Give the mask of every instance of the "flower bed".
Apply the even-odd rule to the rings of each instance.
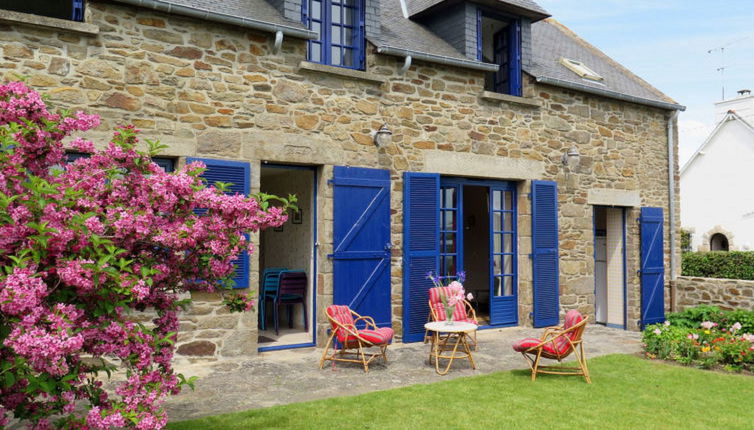
[[[648,357],[676,361],[683,364],[707,368],[721,367],[729,371],[754,370],[754,312],[741,310],[731,311],[723,311],[713,306],[699,306],[680,313],[670,314],[666,323],[647,326],[643,334],[644,347]]]

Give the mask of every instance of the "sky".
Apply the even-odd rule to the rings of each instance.
[[[714,128],[714,103],[722,100],[722,90],[724,86],[726,100],[735,97],[740,89],[754,89],[754,0],[535,0],[539,5],[581,37],[687,108],[679,117],[679,159],[682,166]]]

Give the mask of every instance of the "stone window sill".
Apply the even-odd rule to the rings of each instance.
[[[483,100],[498,102],[504,102],[516,104],[530,107],[537,108],[541,107],[541,102],[538,101],[532,98],[521,97],[487,91],[483,91],[480,96]]]
[[[370,82],[381,84],[387,83],[387,78],[371,73],[362,71],[320,64],[307,61],[301,61],[299,64],[299,70],[324,73]]]
[[[0,22],[15,24],[19,23],[42,28],[59,30],[88,35],[97,35],[99,32],[99,28],[97,25],[60,19],[0,9]]]

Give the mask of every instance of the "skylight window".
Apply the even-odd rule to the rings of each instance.
[[[579,61],[574,60],[561,57],[560,62],[564,66],[578,75],[582,78],[594,81],[602,81],[604,78],[583,63]]]

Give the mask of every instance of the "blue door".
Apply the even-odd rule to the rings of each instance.
[[[250,164],[246,162],[207,159],[187,157],[186,162],[189,163],[196,161],[202,161],[206,166],[206,170],[202,173],[201,177],[205,179],[208,185],[213,185],[218,182],[231,183],[226,193],[231,195],[239,193],[248,197],[250,190]],[[235,266],[235,273],[233,278],[234,284],[234,288],[249,288],[249,256],[247,251],[243,251],[233,262]],[[165,168],[162,164],[158,163],[161,167]]]
[[[334,215],[333,252],[330,256],[333,261],[333,274],[334,304],[346,305],[359,314],[372,317],[379,327],[391,327],[390,258],[391,254],[390,233],[390,180],[389,171],[383,170],[335,166],[332,182],[334,190]]]
[[[640,224],[641,252],[641,324],[642,328],[649,324],[659,323],[665,321],[664,308],[664,264],[663,241],[663,217],[662,208],[641,207]]]
[[[490,302],[490,325],[516,325],[518,320],[517,275],[516,201],[514,184],[506,186],[494,186],[489,189],[491,204],[489,208],[490,214],[490,275],[491,279]]]
[[[559,321],[559,283],[557,187],[556,182],[548,181],[532,181],[532,257],[533,279],[533,327],[541,327],[557,325]]]
[[[428,292],[433,283],[426,277],[428,272],[438,273],[439,263],[439,194],[440,176],[436,174],[405,172],[404,177],[404,218],[403,269],[404,273],[403,306],[403,342],[415,342],[423,339],[425,332],[424,325],[427,321],[429,312],[428,301]]]

